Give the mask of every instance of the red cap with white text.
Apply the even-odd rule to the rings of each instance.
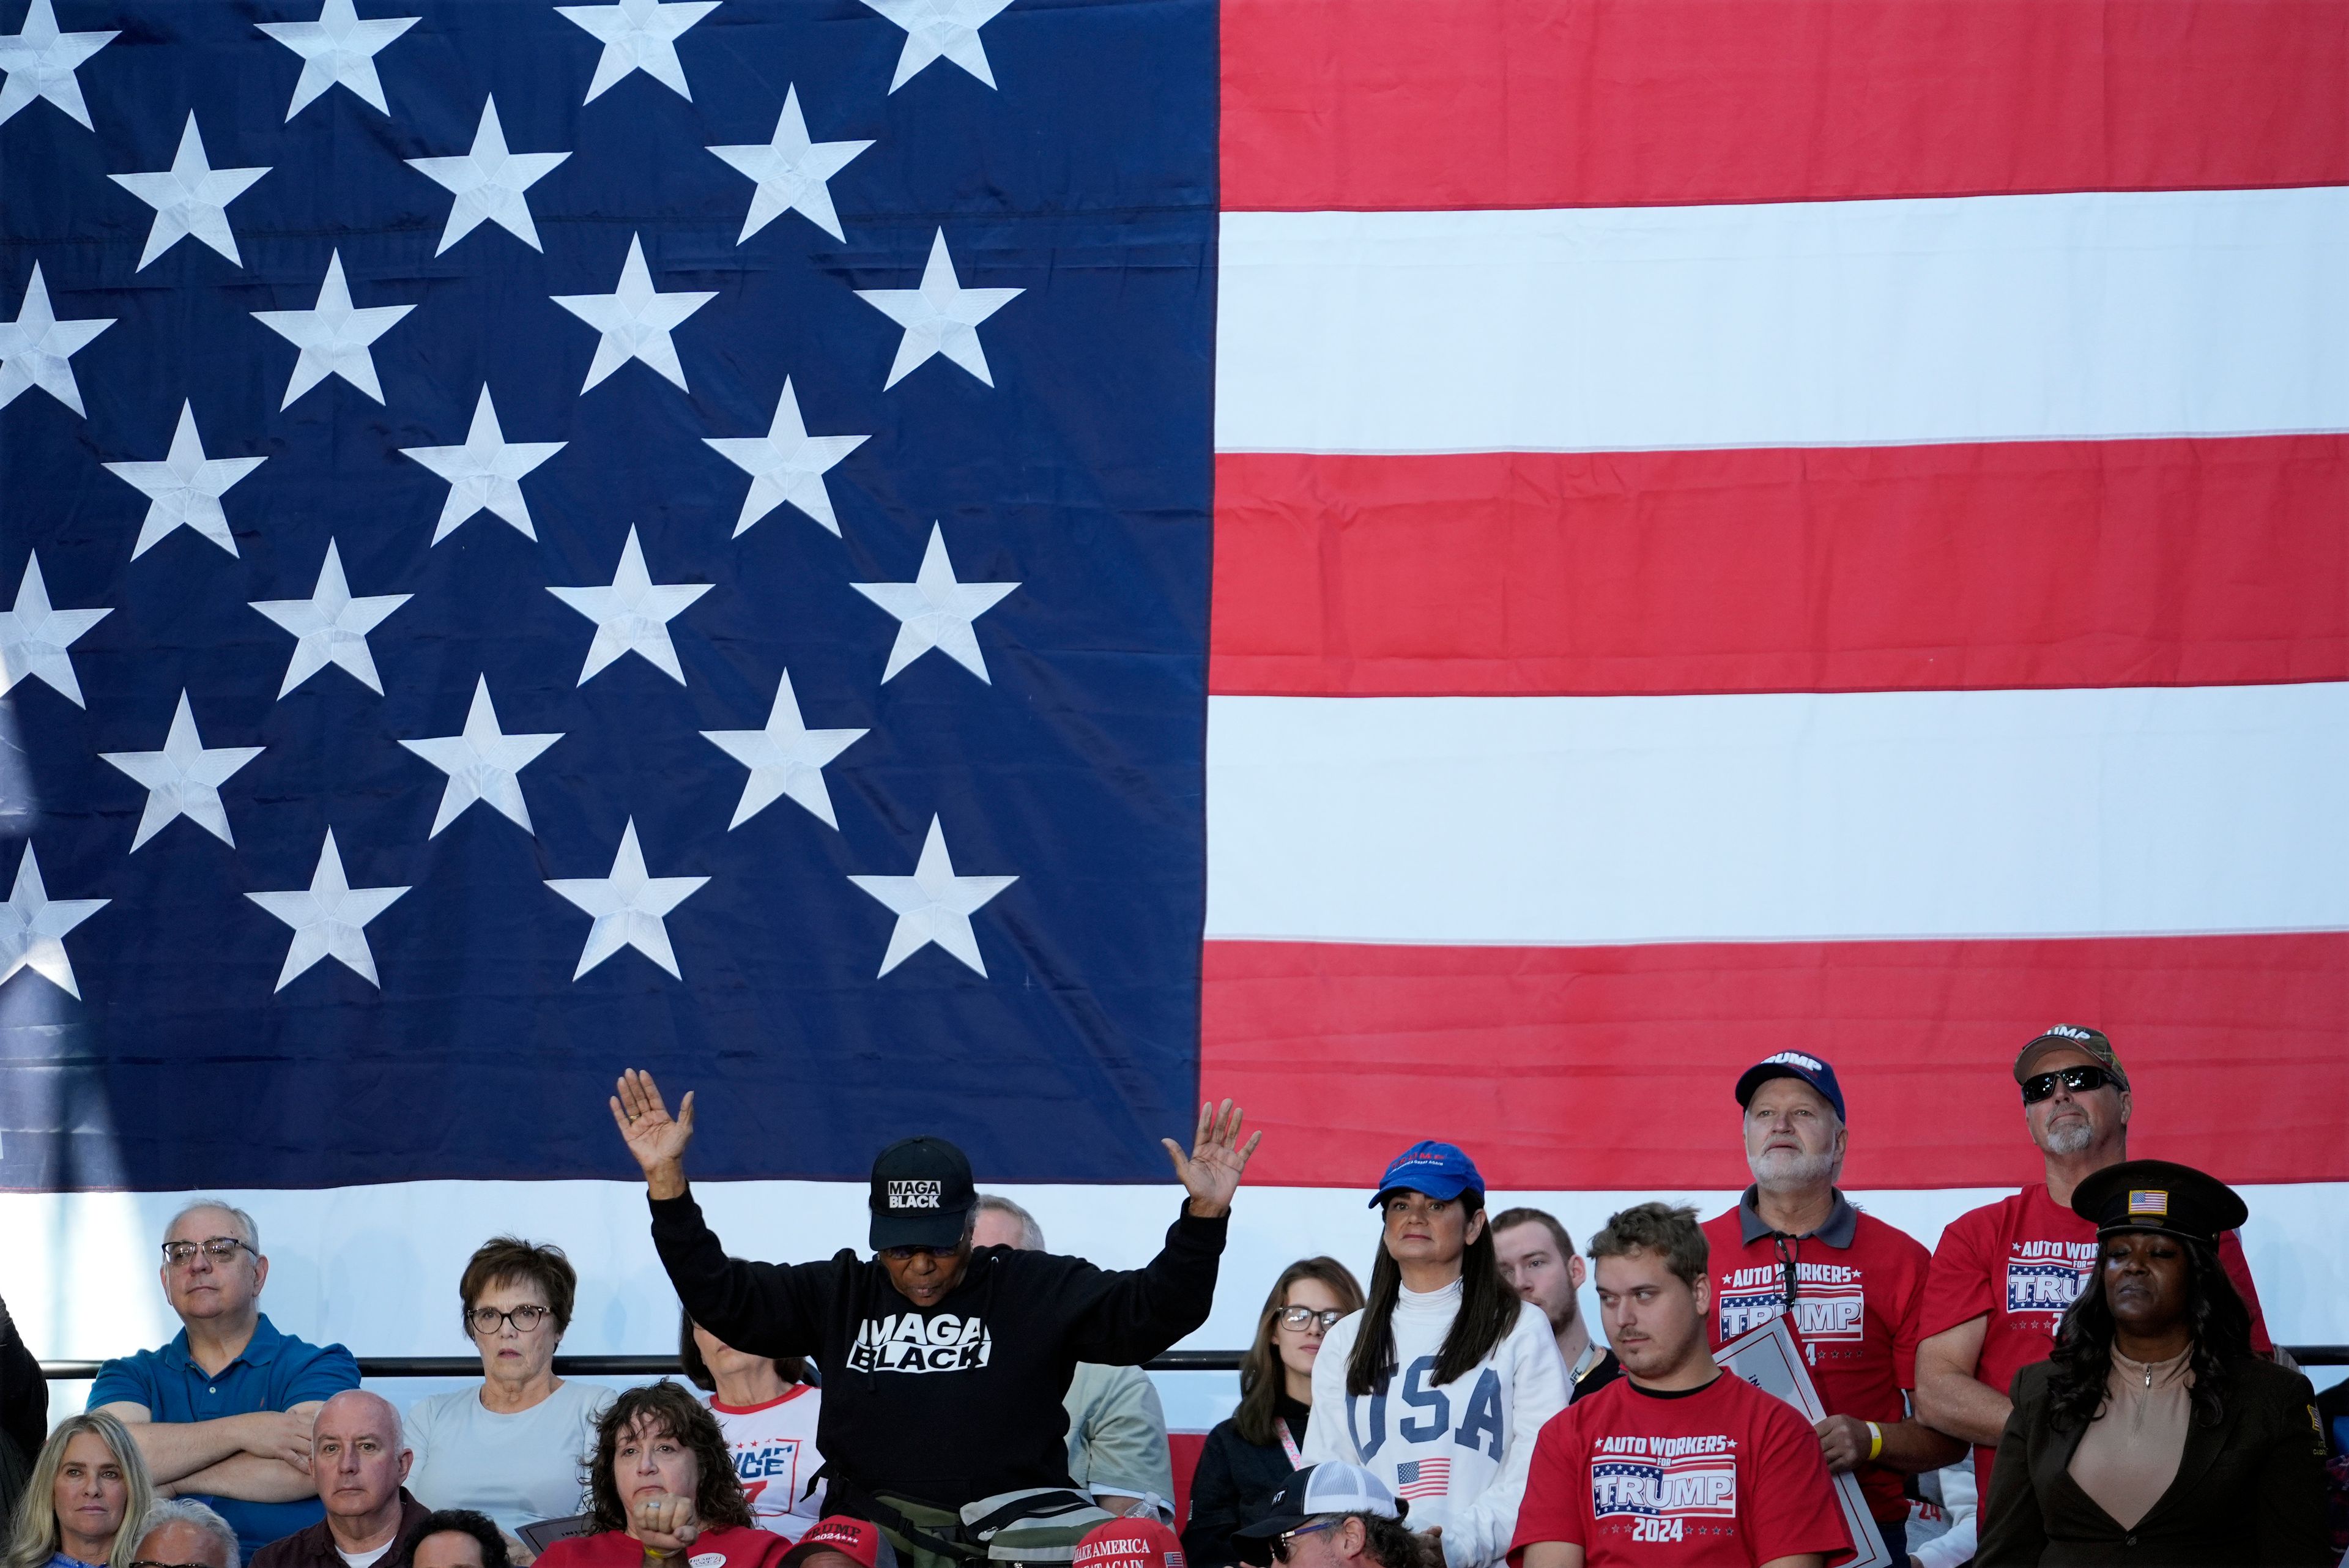
[[[1186,1568],[1185,1557],[1178,1537],[1169,1526],[1147,1514],[1108,1521],[1083,1536],[1075,1551],[1071,1568]]]
[[[878,1527],[867,1521],[843,1515],[829,1515],[815,1523],[780,1561],[777,1568],[789,1568],[821,1552],[831,1552],[845,1555],[863,1568],[898,1568],[898,1558],[894,1547]]]

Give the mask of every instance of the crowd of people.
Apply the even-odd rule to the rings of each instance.
[[[282,1333],[259,1308],[269,1264],[252,1216],[220,1200],[189,1204],[163,1234],[161,1283],[183,1329],[170,1344],[104,1364],[83,1412],[47,1428],[46,1394],[0,1314],[0,1477],[16,1495],[4,1568],[958,1568],[988,1562],[1094,1568],[1583,1568],[1604,1564],[2022,1568],[2025,1564],[2337,1564],[2349,1542],[2340,1486],[2349,1420],[2270,1344],[2237,1232],[2249,1216],[2240,1196],[2204,1172],[2127,1156],[2130,1081],[2108,1038],[2062,1024],[2025,1044],[2013,1071],[2045,1179],[1952,1222],[1933,1251],[1849,1202],[1837,1184],[1853,1129],[1833,1066],[1799,1051],[1770,1056],[1734,1081],[1752,1186],[1719,1216],[1651,1201],[1626,1206],[1579,1252],[1556,1216],[1529,1207],[1487,1212],[1485,1179],[1462,1147],[1422,1141],[1380,1172],[1368,1199],[1382,1228],[1367,1283],[1332,1256],[1299,1259],[1271,1283],[1241,1366],[1237,1410],[1208,1434],[1180,1499],[1158,1396],[1142,1367],[1206,1321],[1232,1205],[1255,1144],[1231,1106],[1204,1107],[1191,1149],[1165,1143],[1185,1200],[1148,1265],[1119,1272],[1050,1251],[1033,1214],[977,1187],[962,1152],[936,1137],[890,1145],[871,1171],[869,1252],[785,1264],[733,1258],[705,1221],[685,1177],[693,1096],[671,1111],[648,1075],[626,1074],[610,1109],[647,1181],[653,1241],[680,1301],[679,1358],[688,1378],[616,1390],[555,1375],[579,1282],[560,1248],[498,1236],[475,1252],[458,1281],[462,1328],[481,1356],[481,1382],[399,1409],[360,1385],[352,1355]],[[1816,1415],[1735,1360],[1766,1339],[1809,1381]]]

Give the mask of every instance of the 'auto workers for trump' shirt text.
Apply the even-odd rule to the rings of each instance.
[[[1922,1299],[1931,1259],[1914,1238],[1853,1208],[1838,1192],[1828,1221],[1805,1237],[1780,1237],[1759,1219],[1751,1188],[1742,1204],[1702,1226],[1710,1251],[1713,1302],[1707,1324],[1714,1349],[1775,1316],[1786,1315],[1825,1410],[1878,1423],[1899,1423],[1908,1413],[1902,1391],[1913,1389]],[[1875,1520],[1888,1521],[1908,1517],[1901,1474],[1880,1463],[1862,1463],[1855,1472]],[[1794,1269],[1792,1312],[1788,1312],[1788,1266]]]
[[[1537,1542],[1558,1542],[1582,1546],[1587,1568],[1620,1564],[1659,1568],[1748,1568],[1783,1556],[1822,1552],[1832,1563],[1852,1549],[1813,1428],[1792,1406],[1725,1372],[1697,1390],[1662,1392],[1641,1389],[1627,1376],[1571,1405],[1541,1430],[1509,1554],[1511,1568],[1523,1568],[1523,1549]]]

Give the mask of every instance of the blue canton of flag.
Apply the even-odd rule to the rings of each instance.
[[[716,1177],[860,1177],[881,1142],[916,1128],[955,1137],[987,1180],[1163,1180],[1159,1135],[1188,1126],[1196,1083],[1216,180],[1214,7],[994,0],[280,0],[175,5],[0,0],[0,820],[1,1182],[16,1188],[265,1186],[623,1174],[602,1098],[628,1063],[701,1093],[697,1171]]]

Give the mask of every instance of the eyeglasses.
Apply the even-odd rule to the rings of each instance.
[[[184,1266],[192,1261],[199,1251],[214,1263],[222,1265],[233,1259],[240,1250],[254,1251],[240,1238],[214,1237],[199,1243],[188,1241],[168,1241],[161,1244],[161,1252],[168,1262],[174,1266]]]
[[[917,1256],[945,1257],[952,1255],[958,1248],[921,1245],[901,1245],[878,1249],[878,1255],[893,1262],[905,1262]]]
[[[529,1303],[505,1311],[488,1306],[475,1307],[467,1313],[466,1317],[474,1333],[483,1338],[497,1334],[504,1324],[511,1323],[518,1333],[528,1334],[552,1315],[552,1309],[537,1303]]]
[[[1280,1326],[1294,1331],[1301,1331],[1317,1323],[1325,1333],[1346,1314],[1338,1309],[1318,1310],[1301,1306],[1290,1306],[1280,1310],[1278,1320]]]
[[[1291,1544],[1298,1537],[1330,1529],[1341,1521],[1335,1519],[1326,1519],[1317,1522],[1307,1524],[1277,1536],[1271,1542],[1271,1552],[1276,1563],[1284,1563],[1288,1562]]]
[[[2115,1075],[2104,1068],[2085,1064],[2033,1075],[2021,1085],[2023,1102],[2027,1105],[2039,1103],[2054,1094],[2058,1080],[2074,1094],[2083,1094],[2119,1082]]]

